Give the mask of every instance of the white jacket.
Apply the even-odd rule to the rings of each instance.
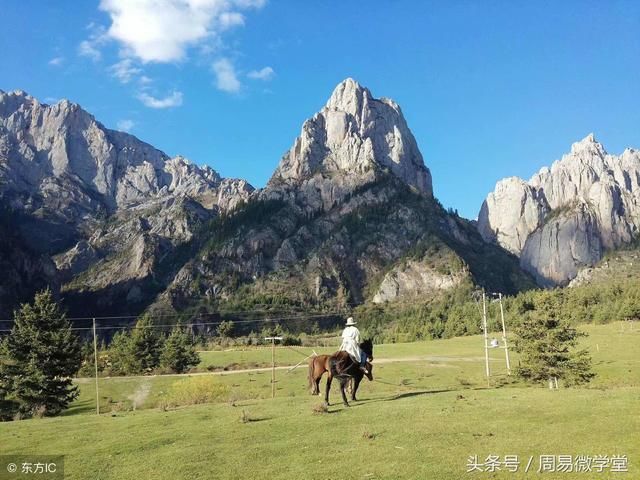
[[[361,351],[359,346],[360,340],[360,333],[358,329],[354,326],[349,326],[344,329],[342,336],[342,342],[340,350],[348,353],[354,362],[360,362]]]

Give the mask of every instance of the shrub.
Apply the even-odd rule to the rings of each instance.
[[[162,398],[159,404],[160,408],[174,407],[206,403],[222,402],[227,401],[230,392],[230,388],[223,384],[218,383],[213,376],[205,375],[201,375],[180,380],[172,384],[170,388]]]

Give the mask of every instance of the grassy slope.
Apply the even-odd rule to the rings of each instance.
[[[311,413],[319,399],[306,395],[306,371],[279,372],[278,397],[274,400],[250,399],[270,396],[269,373],[235,374],[220,377],[220,381],[231,384],[235,396],[249,398],[230,404],[204,405],[163,412],[149,410],[98,416],[78,414],[49,419],[0,424],[0,447],[4,453],[67,454],[66,472],[70,478],[313,478],[464,478],[468,455],[517,454],[523,456],[547,454],[627,454],[631,460],[629,479],[640,474],[639,406],[640,374],[637,367],[640,350],[640,327],[631,333],[621,322],[605,326],[585,327],[591,334],[586,344],[592,352],[598,377],[590,388],[553,391],[516,385],[487,389],[483,377],[481,338],[472,337],[413,344],[385,345],[376,349],[376,357],[436,356],[430,360],[379,364],[374,372],[377,381],[364,383],[358,403],[348,410],[340,405],[330,407],[330,414],[318,415]],[[104,394],[128,396],[144,381],[152,384],[149,404],[169,383],[181,380],[167,377],[142,379],[104,379],[101,384]],[[83,393],[74,413],[91,410],[94,392],[90,383],[80,385]],[[492,351],[492,364],[497,374],[503,371],[502,351]],[[521,474],[502,473],[493,477],[489,474],[469,474],[471,478],[526,478]],[[608,478],[606,474],[561,474],[561,478]],[[244,424],[239,421],[243,409],[254,421]]]

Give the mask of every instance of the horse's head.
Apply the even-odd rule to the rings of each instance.
[[[367,362],[366,365],[367,372],[366,377],[367,377],[369,381],[373,381],[373,373],[372,375],[373,366],[374,365],[369,362]]]
[[[360,349],[365,352],[367,356],[369,361],[373,361],[373,344],[372,340],[368,339],[365,339],[360,345]]]

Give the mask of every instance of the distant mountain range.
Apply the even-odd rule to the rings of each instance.
[[[349,78],[338,85],[325,106],[304,124],[300,135],[283,158],[265,188],[256,190],[244,180],[222,178],[210,167],[200,167],[179,156],[172,158],[133,136],[105,128],[78,105],[65,100],[53,105],[42,104],[22,91],[0,94],[0,266],[5,273],[0,284],[0,315],[7,316],[16,305],[47,285],[58,291],[73,314],[137,314],[146,309],[165,312],[195,311],[228,302],[244,304],[274,301],[297,306],[336,306],[369,302],[382,303],[430,297],[439,292],[473,284],[509,293],[539,285],[563,284],[575,277],[580,267],[597,262],[605,250],[616,248],[636,238],[640,215],[640,154],[628,149],[619,157],[611,156],[590,136],[573,146],[571,153],[527,182],[513,178],[500,181],[483,205],[477,224],[446,211],[433,196],[432,178],[399,106],[390,99],[375,99],[370,91]]]

